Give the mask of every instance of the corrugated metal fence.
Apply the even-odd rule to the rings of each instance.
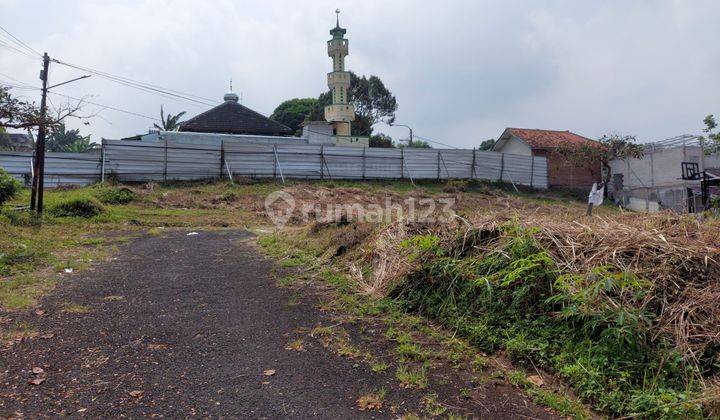
[[[55,187],[59,185],[86,185],[99,181],[101,176],[101,161],[99,153],[46,153],[45,174],[45,187]],[[0,152],[0,166],[16,178],[28,184],[32,176],[32,162],[33,152]]]
[[[104,140],[100,154],[75,154],[49,153],[46,168],[47,185],[70,184],[87,184],[111,177],[123,181],[192,180],[225,177],[333,179],[439,179],[473,179],[500,180],[543,189],[547,188],[547,158],[505,154],[495,152],[463,149],[409,149],[360,148],[306,145],[284,145],[246,144],[235,142],[217,145],[202,145],[169,141],[149,142]],[[31,153],[0,152],[0,166],[17,177],[28,179],[31,172]]]

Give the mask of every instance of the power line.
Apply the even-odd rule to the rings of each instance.
[[[25,90],[38,90],[36,89],[38,88],[19,85],[11,84],[13,83],[5,81],[1,79],[0,79],[0,85],[6,86],[14,89]]]
[[[40,57],[42,57],[42,54],[41,54],[30,46],[15,36],[7,30],[1,26],[0,25],[0,30],[1,30],[11,37],[12,39],[16,41],[16,43],[23,47],[27,50],[35,54]]]
[[[111,110],[155,121],[161,121],[157,118],[115,107],[110,106],[79,98],[51,91],[48,91],[49,94],[59,96],[97,106],[102,108]],[[5,76],[22,84],[20,85],[16,85],[0,80],[0,84],[15,88],[29,90],[34,90],[38,91],[42,89],[35,87],[25,83],[6,75]]]
[[[58,59],[53,59],[53,62],[75,69],[91,73],[100,77],[122,85],[143,91],[170,99],[177,99],[191,103],[206,106],[214,106],[219,103],[213,100],[188,93],[175,90],[144,82],[142,82],[83,66],[73,64],[62,61]]]
[[[422,136],[415,134],[415,138],[416,137],[429,142],[448,147],[455,149],[459,149],[458,147],[454,146],[444,143]]]
[[[108,109],[119,112],[155,121],[160,121],[160,119],[131,111],[126,110],[90,101],[87,100],[66,95],[55,92],[49,91],[50,94],[63,97],[70,99],[76,100],[82,102],[101,107],[101,108]]]
[[[22,81],[11,76],[3,73],[0,73],[0,77],[1,76],[5,77],[23,86],[35,88],[35,87],[27,83],[23,82]]]
[[[27,52],[7,43],[4,39],[0,38],[0,47],[3,47],[9,50],[25,56],[29,58],[36,59],[34,55]]]

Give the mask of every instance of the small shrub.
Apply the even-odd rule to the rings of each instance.
[[[0,168],[0,206],[2,206],[5,202],[14,197],[20,188],[20,183],[10,175],[4,170]]]
[[[101,204],[97,203],[94,199],[86,198],[74,198],[61,202],[49,209],[49,214],[56,217],[77,217],[90,218],[98,215],[104,210]]]
[[[117,188],[104,188],[100,190],[96,193],[96,196],[100,202],[111,205],[126,204],[132,201],[136,198],[136,194],[131,190],[127,188],[123,187]]]

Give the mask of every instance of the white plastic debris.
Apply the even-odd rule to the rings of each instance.
[[[71,268],[65,268],[64,271],[66,273],[73,273],[73,269]]]
[[[604,186],[598,187],[597,183],[593,183],[593,184],[588,200],[588,204],[593,204],[594,206],[598,206],[602,205],[604,196]]]
[[[188,236],[198,235],[198,232],[191,232],[186,235]]]

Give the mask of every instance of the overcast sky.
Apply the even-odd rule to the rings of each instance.
[[[411,125],[417,134],[459,147],[474,147],[485,139],[499,136],[505,126],[570,130],[594,139],[608,132],[636,135],[640,141],[653,141],[687,133],[701,133],[703,117],[710,113],[720,114],[720,1],[462,1],[374,0],[354,1],[239,1],[163,1],[70,1],[0,0],[0,25],[37,50],[64,61],[220,101],[232,77],[235,90],[242,94],[244,105],[268,116],[281,101],[295,97],[317,97],[326,87],[326,74],[331,68],[325,44],[335,20],[334,8],[342,9],[340,19],[350,41],[349,69],[359,74],[379,76],[398,98],[397,122]],[[79,97],[91,96],[91,101],[155,117],[162,103],[168,112],[187,111],[188,118],[210,107],[164,98],[94,77],[55,89],[59,93]],[[153,121],[105,109],[86,126],[77,120],[68,122],[99,141],[100,137],[118,138],[147,132]],[[17,83],[12,78],[37,86],[40,62],[7,49],[0,44],[0,82]],[[50,84],[83,74],[79,71],[52,64]],[[378,125],[375,131],[406,138],[406,129]],[[36,91],[16,90],[16,94],[40,100]],[[97,113],[98,107],[87,105],[84,112]]]

